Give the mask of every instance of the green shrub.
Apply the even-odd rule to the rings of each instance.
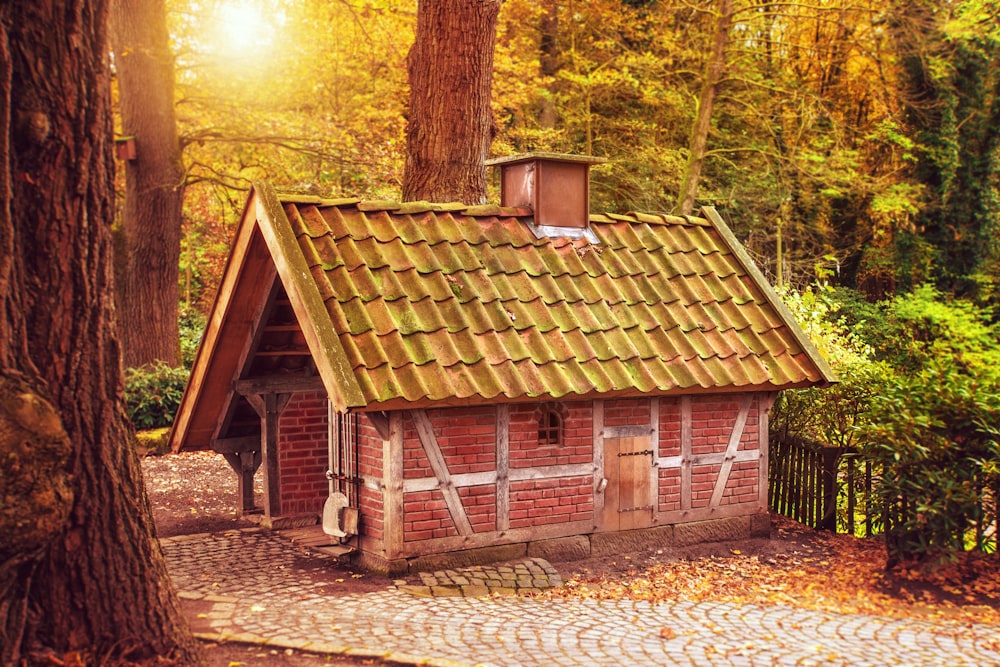
[[[200,313],[190,308],[182,311],[178,320],[180,337],[181,363],[186,368],[191,369],[206,323],[206,318]]]
[[[997,536],[989,534],[996,521],[1000,458],[1000,385],[971,374],[959,358],[945,356],[929,362],[926,368],[912,376],[897,375],[872,402],[868,422],[859,428],[862,456],[877,463],[883,473],[878,481],[877,492],[886,520],[886,547],[891,560],[947,560],[968,548],[983,550],[995,549]]]
[[[134,425],[137,430],[165,427],[171,425],[181,400],[188,379],[189,371],[184,367],[172,368],[161,362],[125,370],[125,388],[127,409]]]

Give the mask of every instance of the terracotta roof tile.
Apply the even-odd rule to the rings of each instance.
[[[591,215],[591,227],[600,244],[565,238],[536,238],[524,220],[531,210],[432,204],[346,201],[339,203],[289,200],[283,208],[368,406],[388,401],[512,400],[614,392],[625,394],[780,387],[824,383],[828,372],[772,303],[773,294],[737,256],[725,231],[709,220],[647,214]]]

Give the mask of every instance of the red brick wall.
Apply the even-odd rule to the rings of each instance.
[[[660,398],[658,427],[659,433],[659,456],[663,457],[670,456],[679,456],[681,452],[681,423],[680,399],[676,398],[668,399]]]
[[[631,399],[627,400],[610,400],[605,402],[604,415],[604,422],[606,427],[635,426],[645,427],[650,425],[651,417],[651,407],[649,399]]]
[[[593,476],[587,476],[519,481],[512,482],[510,486],[510,528],[519,528],[594,519],[593,494]]]
[[[327,411],[325,394],[318,392],[306,393],[295,393],[279,419],[279,472],[281,495],[281,515],[291,515],[312,512],[321,512],[328,493],[328,483],[324,475],[328,467],[327,424]]]
[[[491,406],[477,408],[428,410],[427,415],[432,425],[434,433],[451,475],[464,473],[483,472],[494,470],[496,461],[496,408]],[[434,476],[419,438],[413,420],[407,415],[404,420],[404,479],[430,477]]]
[[[458,534],[440,490],[425,491],[404,493],[404,541],[415,541],[452,536]]]
[[[512,405],[510,409],[510,468],[527,468],[543,466],[591,463],[593,459],[593,404],[589,402],[572,402],[574,403],[540,405],[534,404]],[[561,445],[538,445],[539,420],[546,409],[554,409],[562,416],[563,430],[563,441]]]

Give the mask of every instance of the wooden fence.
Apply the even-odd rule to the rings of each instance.
[[[776,439],[772,444],[769,478],[769,505],[772,510],[815,528],[870,537],[881,532],[883,521],[873,501],[873,466],[871,462],[862,460],[854,449],[827,447],[794,439]]]
[[[771,444],[769,475],[769,505],[773,511],[815,528],[868,537],[883,533],[887,519],[874,494],[881,470],[873,463],[864,459],[853,449],[826,447],[789,438],[775,438]],[[972,525],[966,537],[967,547],[991,551],[1000,549],[1000,484],[984,493],[978,512],[972,516]],[[916,511],[912,499],[902,497],[889,508],[896,522],[903,523]]]

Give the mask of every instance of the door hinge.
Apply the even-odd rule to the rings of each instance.
[[[622,508],[618,509],[619,513],[639,511],[647,510],[651,510],[655,507],[652,505],[647,505],[645,506],[634,507],[628,508]]]

